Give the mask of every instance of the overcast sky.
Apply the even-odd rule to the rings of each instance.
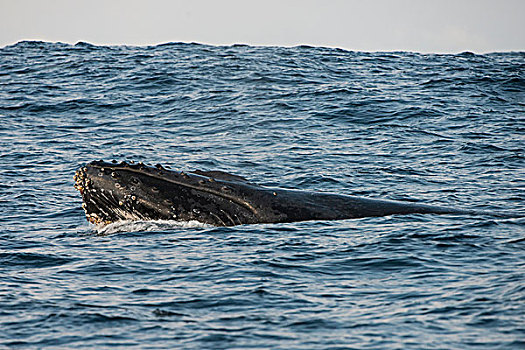
[[[96,44],[151,45],[166,42],[195,42],[219,45],[234,44],[293,46],[301,44],[336,47],[352,50],[377,51],[405,50],[423,52],[452,52],[471,51],[480,53],[498,51],[525,51],[525,0],[301,0],[209,0],[142,0],[0,0],[0,47],[24,40],[60,41],[70,43],[84,41]]]

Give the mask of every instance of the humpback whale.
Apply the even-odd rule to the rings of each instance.
[[[279,223],[312,220],[335,220],[401,214],[423,213],[440,214],[481,214],[477,211],[456,209],[408,202],[374,199],[329,193],[283,189],[265,188],[242,177],[219,171],[207,171],[179,172],[168,169],[159,164],[153,167],[140,163],[93,161],[77,170],[75,177],[75,188],[80,191],[83,201],[83,207],[89,222],[99,225],[103,225],[122,220],[160,220],[195,221],[216,226],[230,226],[244,224],[269,223]]]

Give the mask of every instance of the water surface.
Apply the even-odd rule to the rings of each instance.
[[[87,223],[72,179],[76,168],[93,159],[142,161],[183,170],[199,169],[228,171],[264,185],[400,200],[413,200],[435,205],[521,212],[525,211],[525,52],[488,54],[426,55],[406,52],[372,53],[302,46],[293,48],[236,46],[223,47],[176,43],[147,47],[76,45],[41,42],[22,42],[0,49],[0,344],[9,348],[138,348],[233,349],[238,348],[323,349],[471,349],[521,348],[525,347],[525,220],[474,216],[408,215],[329,222],[324,221],[217,228],[199,225],[156,222],[118,225],[99,233]]]

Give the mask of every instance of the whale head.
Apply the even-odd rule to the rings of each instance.
[[[216,226],[229,226],[260,221],[257,208],[247,199],[255,186],[243,178],[225,173],[196,171],[191,173],[178,172],[167,169],[158,164],[154,167],[138,163],[93,161],[78,169],[75,175],[75,188],[80,191],[83,201],[83,208],[89,222],[98,225],[103,225],[122,220],[158,220],[195,221]]]

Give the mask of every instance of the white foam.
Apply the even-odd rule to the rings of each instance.
[[[159,231],[183,228],[207,228],[212,226],[194,220],[188,221],[160,220],[122,220],[124,221],[119,221],[106,225],[99,225],[95,226],[97,233],[103,235],[121,232],[152,231]]]

